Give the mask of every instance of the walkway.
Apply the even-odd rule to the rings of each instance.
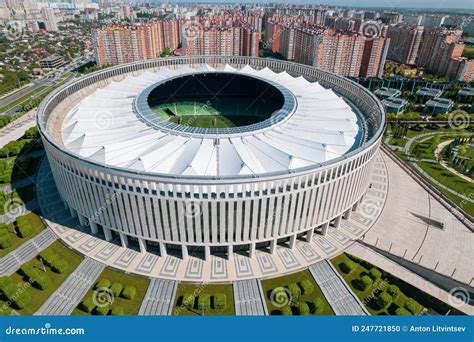
[[[131,248],[122,248],[119,240],[107,242],[102,235],[94,236],[87,227],[80,227],[76,219],[72,219],[62,203],[52,178],[47,160],[42,163],[37,178],[41,181],[37,189],[38,199],[43,218],[48,225],[66,245],[93,259],[126,272],[138,274],[148,277],[191,282],[219,283],[250,279],[275,277],[279,275],[299,271],[318,261],[333,257],[348,247],[368,231],[382,211],[388,189],[388,181],[382,157],[378,155],[375,162],[371,186],[357,212],[353,212],[349,220],[342,220],[339,229],[331,227],[326,237],[316,233],[310,243],[298,239],[294,249],[278,245],[274,254],[258,250],[253,258],[234,253],[233,259],[229,260],[213,254],[208,261],[190,255],[187,260],[171,255],[162,257],[150,252],[141,254],[131,240]]]
[[[150,282],[144,299],[141,305],[138,315],[151,315],[155,316],[160,315],[172,315],[172,311],[177,289],[177,283],[176,281],[160,279],[153,278]]]
[[[36,315],[48,315],[61,316],[70,315],[90,288],[95,282],[101,273],[105,266],[89,258],[85,258],[82,262],[76,269],[47,300],[35,314]]]
[[[233,283],[235,314],[238,316],[247,316],[268,315],[268,311],[266,305],[263,292],[259,278],[249,280],[237,281]]]
[[[311,273],[336,315],[350,315],[354,316],[359,315],[368,315],[367,311],[356,295],[352,291],[348,285],[333,267],[329,261],[325,260],[308,267]]]
[[[2,147],[12,140],[17,140],[23,136],[25,131],[30,128],[36,126],[36,110],[33,110],[4,128],[0,129],[0,147]]]
[[[437,298],[446,303],[455,303],[459,304],[459,301],[454,300],[449,296],[448,292],[433,284],[432,279],[430,278],[426,279],[418,275],[406,268],[393,261],[370,248],[359,243],[355,243],[346,251],[349,253],[357,257],[365,260],[397,277],[436,298]],[[474,315],[474,306],[465,304],[461,305],[456,305],[457,309],[469,315]]]
[[[453,168],[448,165],[445,160],[441,160],[440,163],[442,166],[452,173],[466,181],[472,183],[474,183],[473,179],[465,175]],[[445,147],[455,140],[453,139],[451,140],[445,141],[440,143],[436,148],[434,152],[435,158],[440,159],[439,157],[444,147]]]
[[[12,274],[19,269],[21,265],[30,260],[46,248],[58,238],[50,229],[46,228],[46,229],[16,249],[0,259],[0,276],[7,276]]]

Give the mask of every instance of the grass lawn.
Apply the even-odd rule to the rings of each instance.
[[[405,147],[406,143],[407,143],[408,139],[404,138],[391,138],[389,142],[389,144],[394,146]]]
[[[211,308],[204,311],[204,315],[225,315],[229,316],[235,314],[234,300],[233,293],[233,288],[232,284],[203,284],[183,283],[179,283],[176,294],[172,315],[193,316],[202,315],[203,311],[197,307],[199,296],[210,295]],[[224,309],[216,309],[214,305],[214,299],[216,294],[224,294],[226,298],[226,304]],[[192,295],[196,298],[193,307],[186,307],[183,303],[188,295]]]
[[[14,250],[32,238],[37,235],[43,230],[44,230],[45,226],[43,222],[37,214],[32,212],[24,216],[28,218],[28,220],[32,229],[32,234],[28,237],[23,238],[19,237],[18,233],[13,223],[8,225],[8,230],[12,243],[10,247],[4,249],[0,249],[0,257],[2,257]]]
[[[405,282],[363,260],[354,257],[344,253],[330,260],[332,263],[354,292],[372,315],[395,315],[396,309],[403,308],[408,299],[411,298],[418,303],[419,309],[424,308],[431,308],[441,314],[447,313],[451,308],[446,304]],[[390,285],[394,285],[398,287],[400,291],[387,308],[383,309],[377,304],[377,297],[382,292],[386,293]],[[382,276],[370,286],[363,290],[359,284],[362,276],[367,275],[372,268],[379,270]],[[348,264],[352,262],[355,266],[348,273],[343,271],[344,268],[343,264]]]
[[[110,284],[118,283],[122,284],[123,288],[127,286],[134,286],[136,289],[136,293],[133,299],[126,299],[121,296],[113,296],[113,300],[110,309],[118,308],[122,308],[124,315],[137,315],[141,304],[143,300],[149,284],[149,279],[141,276],[128,274],[111,268],[105,268],[96,281],[107,279],[112,283]],[[88,291],[83,299],[84,300],[88,298],[93,298],[94,288],[97,283],[97,281]],[[72,313],[72,315],[91,315],[78,307]]]
[[[333,311],[311,274],[309,270],[307,270],[300,272],[291,274],[276,278],[262,280],[262,287],[269,314],[274,315],[280,315],[282,307],[275,306],[276,303],[272,302],[272,297],[274,297],[274,292],[272,296],[272,291],[277,288],[282,287],[287,288],[289,284],[298,283],[305,279],[312,283],[314,288],[311,293],[302,295],[299,301],[291,301],[290,306],[293,314],[297,314],[297,306],[302,303],[309,302],[317,298],[321,300],[323,304],[323,308],[319,315],[334,315]]]
[[[58,241],[54,241],[46,250],[51,250],[60,255],[62,259],[67,260],[69,266],[68,270],[61,274],[55,273],[48,267],[44,267],[40,260],[36,257],[28,262],[43,273],[46,270],[45,274],[50,278],[51,282],[50,286],[44,290],[40,290],[32,286],[26,287],[26,290],[31,296],[31,302],[24,308],[20,310],[15,310],[22,315],[33,315],[41,306],[77,267],[83,259],[83,257],[69,249]],[[29,281],[17,272],[10,276],[11,280],[18,285],[19,289],[25,288],[21,286]],[[1,306],[4,302],[4,297],[0,302]]]

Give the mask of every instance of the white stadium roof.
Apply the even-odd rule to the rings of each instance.
[[[63,145],[72,152],[96,162],[141,171],[184,176],[221,176],[254,175],[292,170],[325,162],[338,157],[359,146],[361,124],[358,117],[351,107],[331,90],[323,87],[316,82],[312,83],[301,77],[293,77],[286,72],[276,73],[267,68],[258,71],[248,66],[238,70],[228,65],[219,70],[206,65],[195,69],[185,66],[175,70],[165,68],[155,73],[147,71],[135,77],[130,76],[119,82],[112,82],[103,88],[96,90],[77,104],[65,117],[62,129]],[[179,75],[194,72],[212,72],[216,71],[234,72],[258,77],[283,86],[295,96],[296,109],[287,119],[260,130],[253,131],[240,135],[209,135],[188,135],[147,125],[134,113],[134,101],[140,93],[157,82]]]

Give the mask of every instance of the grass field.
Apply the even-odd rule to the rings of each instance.
[[[19,247],[24,243],[40,233],[45,227],[44,223],[37,214],[32,212],[24,216],[27,217],[32,229],[32,234],[28,237],[23,238],[19,237],[18,232],[17,232],[14,224],[8,224],[8,230],[12,243],[10,247],[4,249],[0,249],[0,257],[2,257]]]
[[[180,283],[177,289],[172,315],[189,316],[208,315],[224,315],[228,316],[236,314],[235,313],[233,292],[233,288],[231,284],[202,284]],[[199,296],[203,296],[209,294],[211,302],[211,308],[204,311],[198,308],[198,304]],[[216,309],[214,303],[214,296],[218,294],[223,294],[226,298],[226,304],[224,309]],[[194,305],[184,305],[185,297],[190,295],[197,297],[195,300]]]
[[[114,296],[109,309],[122,308],[124,315],[137,315],[141,304],[144,298],[149,283],[149,279],[141,276],[128,274],[109,268],[105,268],[104,270],[98,278],[98,282],[103,279],[108,279],[112,284],[119,283],[125,288],[127,286],[134,286],[136,289],[136,293],[133,299],[126,299],[121,296]],[[93,297],[95,283],[87,292],[83,299],[89,298]],[[77,308],[73,311],[72,315],[87,315],[91,314]]]
[[[83,259],[83,257],[69,249],[58,241],[54,241],[46,250],[51,250],[60,255],[62,259],[67,260],[69,266],[67,271],[61,274],[55,273],[48,267],[44,267],[41,261],[36,257],[29,261],[29,263],[42,272],[46,271],[45,274],[50,278],[51,282],[50,286],[44,290],[40,290],[32,286],[25,287],[22,285],[29,282],[21,275],[17,272],[10,276],[13,282],[17,284],[19,289],[23,289],[29,293],[31,297],[31,302],[24,308],[16,311],[22,315],[33,315],[41,306],[77,267]],[[3,298],[0,302],[4,302]]]
[[[276,278],[262,280],[262,287],[269,314],[274,315],[280,315],[282,307],[272,301],[272,291],[277,288],[282,287],[286,288],[291,284],[297,284],[306,279],[313,285],[314,289],[310,294],[303,294],[299,300],[292,300],[288,304],[292,310],[293,314],[297,314],[297,306],[302,303],[308,303],[318,297],[323,302],[323,308],[319,315],[334,315],[333,311],[311,274],[309,270],[306,270],[301,272],[291,274]]]

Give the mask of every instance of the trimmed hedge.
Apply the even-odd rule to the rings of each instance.
[[[194,308],[196,296],[192,293],[187,293],[183,295],[182,301],[182,305],[188,308]]]
[[[5,249],[11,246],[12,245],[12,241],[10,236],[8,235],[4,235],[0,236],[0,247],[1,249]]]
[[[412,314],[407,310],[403,308],[399,308],[395,310],[395,314],[399,316],[407,316]]]
[[[105,306],[97,306],[94,311],[95,314],[98,315],[108,315],[109,311],[110,311],[110,307],[107,305]]]
[[[293,314],[292,310],[290,306],[286,306],[281,309],[281,315],[286,316],[292,316]]]
[[[120,316],[124,315],[124,311],[123,308],[119,307],[116,307],[111,310],[111,315],[116,316]]]
[[[375,282],[378,278],[379,280],[382,276],[382,272],[376,268],[374,267],[372,267],[369,271],[370,276]]]
[[[419,314],[423,308],[420,304],[413,299],[411,298],[409,298],[404,304],[404,308],[408,310],[410,312],[415,315]]]
[[[10,278],[6,277],[0,277],[0,291],[12,304],[16,309],[23,309],[31,302],[31,298],[30,294],[26,291],[19,291],[19,288],[14,284]]]
[[[224,294],[219,293],[214,296],[214,308],[217,309],[222,310],[226,308],[226,295]]]
[[[341,270],[341,271],[347,274],[353,271],[356,267],[357,266],[356,263],[350,260],[347,260],[343,262],[339,265]]]
[[[300,287],[303,295],[308,295],[310,294],[314,291],[314,287],[312,282],[307,279],[303,279],[299,284]]]
[[[201,310],[206,310],[210,309],[211,306],[210,305],[211,300],[210,299],[210,295],[206,294],[203,294],[198,296],[198,309]]]
[[[393,299],[392,298],[387,292],[382,292],[378,295],[377,299],[377,303],[381,309],[385,309],[386,308],[391,304]]]
[[[297,283],[293,283],[288,285],[288,288],[290,292],[291,296],[291,300],[298,302],[301,297],[301,290]]]
[[[322,313],[323,310],[325,305],[322,299],[320,298],[315,298],[310,302],[309,306],[310,304],[311,313],[315,314],[319,314]]]
[[[302,304],[298,305],[298,314],[301,315],[305,316],[310,314],[310,309],[308,305],[309,304],[304,303],[300,303]]]
[[[35,287],[41,290],[44,290],[48,288],[51,283],[50,279],[45,273],[41,272],[34,268],[31,264],[27,263],[26,263],[21,266],[20,271],[20,272],[32,282]]]
[[[124,286],[120,283],[113,283],[110,288],[114,295],[114,296],[118,297],[122,291],[123,287]]]
[[[395,301],[399,296],[400,294],[400,288],[399,290],[398,286],[392,284],[387,287],[387,293],[389,293]]]
[[[30,225],[24,225],[20,226],[17,226],[19,236],[22,238],[25,238],[31,236],[33,231]]]
[[[136,293],[136,288],[133,286],[126,286],[123,290],[121,294],[121,297],[132,300],[135,297]]]
[[[59,273],[60,274],[66,272],[69,268],[69,264],[66,259],[62,258],[61,255],[60,255],[49,249],[46,250],[39,254],[39,256],[47,266],[51,267],[51,268],[55,273]]]
[[[80,309],[85,312],[89,313],[93,312],[96,306],[92,298],[87,298],[81,302],[79,306]]]
[[[108,288],[112,285],[111,284],[110,280],[106,279],[100,279],[95,285],[94,289],[103,288]]]
[[[364,290],[372,286],[374,281],[373,280],[370,276],[366,275],[363,275],[360,279],[359,283],[362,289],[363,290]]]

